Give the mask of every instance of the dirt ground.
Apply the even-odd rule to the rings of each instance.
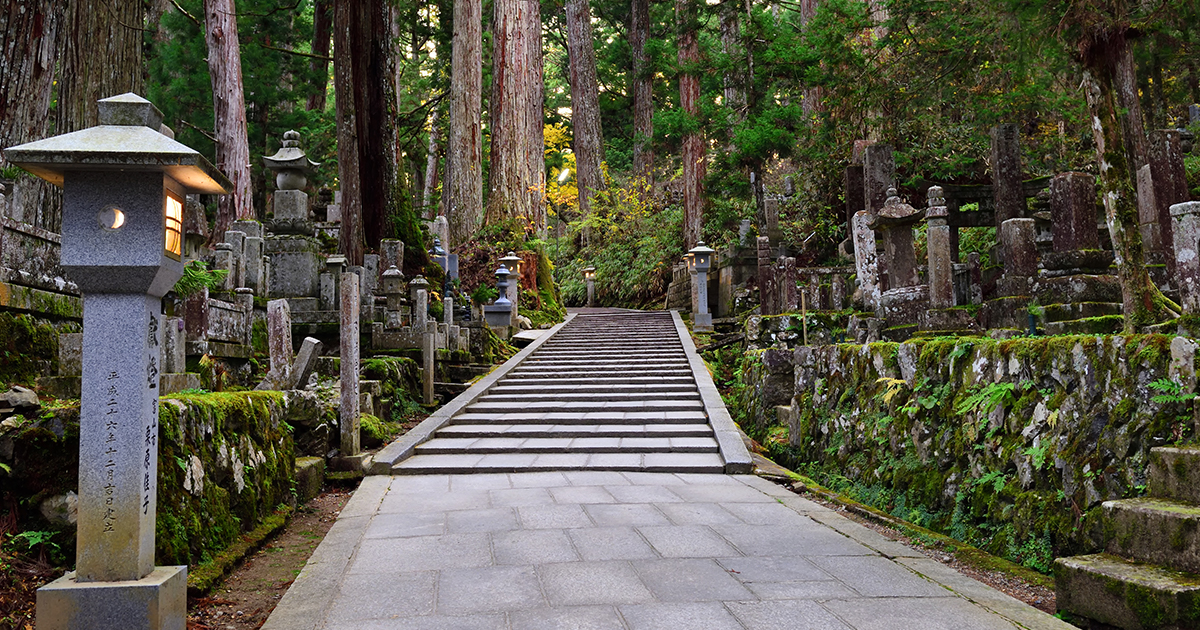
[[[339,513],[351,496],[351,489],[327,487],[323,493],[300,508],[280,534],[243,562],[209,597],[189,599],[188,630],[255,630],[262,625],[335,521]]]

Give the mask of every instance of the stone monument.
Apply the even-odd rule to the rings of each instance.
[[[311,238],[316,228],[308,216],[308,195],[302,190],[307,182],[307,177],[318,164],[311,162],[299,147],[299,134],[293,130],[284,134],[283,145],[275,155],[262,158],[266,167],[275,172],[277,189],[273,194],[273,218],[265,226],[270,233],[263,246],[270,259],[271,273],[267,288],[270,295],[277,298],[318,297],[318,280],[321,269],[318,242]]]
[[[83,294],[84,312],[76,570],[37,591],[37,626],[45,630],[100,628],[184,630],[186,622],[186,566],[154,566],[158,447],[158,408],[163,332],[161,299],[183,274],[183,207],[188,193],[225,194],[233,187],[225,177],[195,151],[162,134],[162,114],[152,103],[132,93],[99,100],[99,126],[7,149],[6,159],[63,189],[62,266]]]

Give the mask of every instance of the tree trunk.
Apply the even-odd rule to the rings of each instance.
[[[694,248],[700,239],[703,222],[703,182],[706,172],[706,160],[705,141],[698,124],[693,124],[690,131],[685,134],[682,141],[684,222],[683,226],[685,249]],[[694,118],[699,115],[700,80],[696,73],[700,58],[697,36],[697,14],[694,0],[675,0],[678,35],[678,50],[680,103],[683,110],[688,116]]]
[[[1146,267],[1134,186],[1139,143],[1144,157],[1146,144],[1144,136],[1139,141],[1135,134],[1141,133],[1141,112],[1137,102],[1136,83],[1131,87],[1126,81],[1133,78],[1126,70],[1132,64],[1128,43],[1120,33],[1102,44],[1103,50],[1093,49],[1084,78],[1084,90],[1093,122],[1092,128],[1100,171],[1099,184],[1121,283],[1126,333],[1133,333],[1148,325],[1163,321],[1171,315],[1167,302],[1150,278]]]
[[[733,62],[730,70],[725,72],[723,78],[723,93],[724,103],[733,113],[734,118],[732,122],[736,124],[745,120],[746,93],[744,77],[742,75],[742,65],[738,62],[744,52],[740,41],[741,37],[739,21],[740,0],[724,0],[721,5],[720,35],[723,53],[731,58]]]
[[[254,213],[247,127],[235,7],[233,0],[205,0],[206,42],[213,97],[216,144],[215,166],[229,178],[233,185],[232,193],[219,197],[216,224],[209,241],[218,242],[223,238],[225,230],[233,220],[255,219]]]
[[[653,151],[651,146],[653,134],[653,80],[649,66],[649,59],[645,49],[649,31],[649,0],[632,0],[631,12],[630,41],[632,52],[632,84],[634,119],[633,166],[635,175],[645,180],[644,185],[648,191],[653,186]]]
[[[49,109],[53,84],[61,13],[52,0],[4,0],[0,5],[4,7],[0,14],[0,66],[6,70],[0,73],[0,150],[46,137],[49,125]],[[38,224],[39,215],[51,197],[59,197],[53,186],[38,178],[22,175],[22,186],[28,187],[21,200],[33,207],[20,209],[23,222]],[[60,224],[57,214],[48,225],[41,225],[57,233]],[[0,167],[8,165],[0,152]],[[8,204],[16,204],[16,199],[10,196]]]
[[[583,218],[590,215],[591,197],[605,186],[603,169],[604,155],[604,142],[599,109],[595,51],[593,45],[590,8],[587,0],[568,0],[565,6],[568,35],[568,45],[570,72],[573,139],[573,148],[576,160],[576,176],[580,213]]]
[[[518,219],[526,232],[542,232],[545,227],[545,213],[542,198],[544,190],[544,173],[542,113],[541,21],[537,6],[521,0],[495,0],[493,64],[492,135],[490,173],[490,192],[486,217],[486,224],[497,224],[509,219]]]
[[[432,220],[437,214],[437,208],[433,201],[434,194],[437,188],[440,130],[439,126],[440,118],[439,110],[435,108],[432,112],[430,118],[430,127],[422,194],[422,203],[424,215]]]
[[[312,54],[328,58],[330,51],[330,47],[332,16],[332,0],[314,0]],[[315,79],[312,91],[307,98],[306,109],[310,111],[320,111],[325,109],[328,78],[328,61],[324,59],[313,59],[309,65]]]
[[[802,109],[806,117],[810,117],[821,110],[821,88],[817,86],[803,88],[803,94]],[[819,4],[819,0],[801,0],[800,5],[800,15],[802,27],[805,27],[815,16]]]
[[[346,258],[350,265],[361,265],[363,258],[362,196],[360,179],[357,113],[354,97],[354,83],[351,40],[355,36],[351,26],[355,0],[335,0],[332,33],[334,52],[335,109],[339,179],[342,202],[338,252]]]
[[[449,140],[447,148],[445,184],[443,194],[449,228],[450,243],[443,245],[447,250],[470,240],[483,220],[483,185],[481,119],[482,77],[482,6],[480,0],[455,0],[454,5],[454,29],[452,42]]]

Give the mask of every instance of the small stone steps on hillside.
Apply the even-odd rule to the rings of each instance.
[[[1151,450],[1148,497],[1106,502],[1102,504],[1105,551],[1101,554],[1056,559],[1057,606],[1060,610],[1118,628],[1133,629],[1181,629],[1200,628],[1200,448],[1159,447]]]
[[[724,460],[672,316],[668,313],[581,314],[540,345],[534,352],[414,450],[414,455],[393,465],[393,474],[593,470],[723,473]]]

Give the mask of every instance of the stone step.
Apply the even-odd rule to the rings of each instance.
[[[702,473],[718,474],[724,472],[724,463],[719,454],[711,453],[559,453],[541,454],[525,453],[507,454],[447,454],[415,455],[392,466],[392,475],[421,474],[453,474],[582,470],[648,472]]]
[[[665,376],[661,375],[629,375],[582,377],[554,377],[548,376],[542,377],[531,375],[516,379],[510,379],[511,373],[499,382],[496,387],[507,386],[536,387],[582,385],[629,385],[640,386],[674,384],[685,384],[694,387],[695,383],[689,371],[686,375]]]
[[[529,374],[540,375],[558,373],[573,375],[614,373],[623,374],[650,374],[691,375],[690,370],[680,364],[638,363],[611,364],[601,367],[580,365],[576,366],[558,366],[550,365],[540,366],[536,364],[523,363],[507,375],[511,378]]]
[[[1055,561],[1056,603],[1058,609],[1118,628],[1196,628],[1199,623],[1195,603],[1200,596],[1200,578],[1153,565],[1134,563],[1109,554],[1060,558]]]
[[[642,453],[691,452],[718,453],[717,441],[711,437],[646,437],[520,437],[516,436],[496,437],[441,437],[440,433],[435,438],[415,447],[416,454],[439,454],[544,453]]]
[[[574,394],[591,393],[641,393],[649,391],[656,392],[696,392],[697,388],[694,383],[685,382],[673,383],[617,384],[602,384],[587,382],[568,384],[559,384],[557,380],[548,380],[544,383],[529,385],[526,380],[512,382],[502,381],[488,390],[488,395],[513,394],[570,393]]]
[[[677,400],[700,400],[699,391],[670,391],[666,392],[652,391],[644,388],[636,391],[608,392],[558,391],[504,393],[489,393],[479,398],[477,403],[514,402],[552,402],[556,401],[567,402],[627,402]]]
[[[1185,503],[1200,504],[1200,447],[1156,447],[1151,449],[1148,475],[1149,495],[1153,497],[1171,499]]]
[[[522,363],[522,367],[533,368],[591,368],[600,369],[612,366],[630,365],[632,361],[644,361],[648,364],[659,366],[667,366],[677,368],[689,366],[687,359],[682,355],[675,357],[651,357],[639,356],[632,353],[621,358],[585,357],[574,359],[544,359],[533,356]]]
[[[1053,304],[1042,306],[1046,322],[1059,322],[1111,315],[1121,315],[1123,311],[1121,303],[1095,302],[1082,302],[1066,304]]]
[[[586,356],[598,359],[618,359],[626,357],[631,353],[627,350],[602,350],[596,349],[587,351],[563,352],[543,352],[539,350],[530,356],[529,360],[578,360],[586,352]],[[645,350],[637,351],[637,355],[643,358],[651,358],[660,357],[669,359],[686,356],[681,349],[672,350],[650,351]]]
[[[1162,565],[1173,569],[1200,574],[1200,507],[1176,502],[1168,499],[1143,497],[1134,499],[1107,501],[1102,504],[1107,551],[1132,560]]]
[[[617,410],[589,412],[585,413],[561,411],[541,412],[522,410],[504,413],[490,412],[479,412],[469,407],[466,411],[451,418],[450,424],[501,424],[554,425],[625,424],[629,425],[644,424],[707,424],[708,419],[703,409],[686,411],[623,411]]]
[[[539,348],[539,351],[570,353],[610,352],[619,353],[634,351],[675,352],[682,351],[682,346],[677,342],[661,342],[643,341],[631,343],[625,341],[617,342],[605,342],[601,340],[593,340],[589,341],[569,342],[548,342]]]
[[[673,399],[671,400],[651,400],[601,401],[597,402],[577,401],[488,402],[477,402],[468,406],[466,411],[474,413],[551,412],[583,414],[593,412],[688,411],[705,411],[702,400],[691,400]]]
[[[680,437],[703,437],[712,435],[712,428],[706,423],[681,424],[677,423],[645,424],[512,424],[487,423],[485,424],[453,424],[445,426],[435,434],[439,437],[455,438],[472,437],[556,437],[563,438],[586,437],[636,437],[657,436]]]

